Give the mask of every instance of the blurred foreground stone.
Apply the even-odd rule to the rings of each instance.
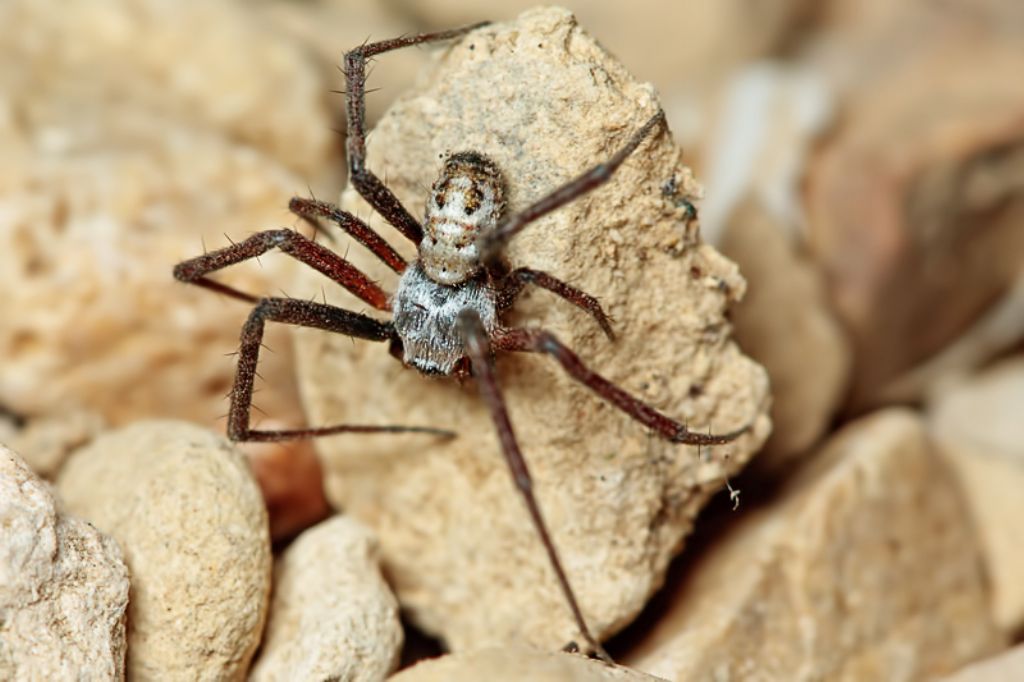
[[[48,485],[39,479],[15,453],[0,444],[0,680],[125,679],[125,623],[129,592],[128,573],[116,542],[82,520],[65,515],[59,509]]]
[[[172,0],[114,0],[110,2],[16,0],[0,3],[0,25],[18,28],[0,34],[0,196],[0,287],[5,295],[0,320],[0,401],[21,415],[41,416],[85,406],[117,425],[144,416],[172,416],[212,424],[226,411],[225,398],[233,373],[238,334],[248,306],[174,281],[170,269],[179,261],[252,232],[295,223],[285,208],[291,194],[306,190],[305,178],[324,162],[333,143],[323,86],[301,49],[251,20],[241,3],[179,3]],[[275,389],[259,395],[260,408],[281,419],[301,419],[288,362],[288,336],[273,328],[266,343],[279,354],[260,369]],[[222,279],[251,292],[276,292],[283,284],[280,256],[267,256],[262,262],[230,269]]]
[[[625,663],[674,681],[751,679],[796,682],[803,680],[917,680],[955,670],[967,662],[999,650],[1006,642],[990,617],[984,575],[969,515],[956,482],[930,448],[919,418],[905,410],[891,410],[867,417],[841,430],[768,508],[749,512],[699,558],[677,590],[669,595],[670,606]]]
[[[474,682],[480,680],[491,682],[519,682],[524,679],[533,682],[655,682],[659,679],[637,671],[586,658],[578,654],[547,652],[513,646],[479,650],[471,652],[453,654],[422,662],[390,678],[394,682]]]
[[[1024,419],[1024,359],[1016,358],[998,364],[939,396],[929,410],[929,428],[939,447],[959,477],[976,524],[978,536],[992,585],[992,608],[997,622],[1011,632],[1024,633]]]
[[[127,676],[139,679],[242,679],[261,637],[271,586],[271,556],[266,512],[262,497],[242,455],[222,438],[188,423],[167,421],[143,421],[106,434],[72,455],[58,477],[58,488],[69,509],[86,518],[121,543],[132,578],[132,595],[129,609]]]
[[[619,338],[610,344],[590,317],[545,291],[527,290],[507,320],[551,329],[597,371],[697,430],[723,432],[752,423],[751,433],[698,459],[696,449],[667,444],[572,380],[550,359],[537,356],[501,357],[499,372],[521,444],[533,472],[538,497],[587,620],[598,635],[607,637],[631,620],[662,581],[665,569],[707,498],[744,465],[768,435],[768,388],[764,371],[736,349],[724,311],[745,289],[736,267],[701,241],[681,202],[699,191],[668,132],[656,131],[624,165],[610,183],[529,227],[513,241],[508,254],[511,264],[542,269],[596,296],[614,319]],[[402,603],[419,626],[442,636],[454,650],[525,640],[551,651],[581,639],[499,449],[492,424],[474,385],[428,379],[395,363],[385,346],[302,329],[297,336],[297,356],[310,423],[399,423],[452,428],[459,436],[449,443],[422,436],[354,435],[318,440],[330,502],[372,525],[380,537],[385,566]],[[440,46],[435,68],[383,118],[369,139],[369,163],[417,216],[444,153],[470,149],[490,155],[507,174],[511,210],[517,210],[614,153],[658,108],[650,87],[636,82],[559,8],[527,12],[518,21],[480,29],[453,46]],[[356,245],[339,248],[374,278],[393,289],[393,275]],[[305,272],[293,295],[320,297],[323,278]],[[326,299],[342,306],[364,308],[338,287],[326,287]],[[365,216],[370,209],[348,189],[342,205]],[[393,239],[409,255],[410,243]]]
[[[274,595],[261,653],[252,670],[251,679],[255,682],[278,680],[334,680],[338,682],[372,682],[383,679],[397,664],[403,638],[397,601],[380,574],[378,543],[367,528],[345,516],[337,516],[306,531],[286,549],[275,570]]]

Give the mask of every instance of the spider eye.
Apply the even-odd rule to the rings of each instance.
[[[437,208],[444,208],[446,200],[444,194],[439,192],[435,194],[434,199]]]

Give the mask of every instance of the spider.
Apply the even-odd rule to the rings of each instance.
[[[588,313],[610,339],[615,340],[611,322],[594,297],[540,270],[508,267],[501,254],[509,240],[535,220],[606,183],[621,164],[666,120],[661,110],[645,122],[611,158],[596,165],[515,214],[506,215],[506,184],[500,167],[481,153],[466,150],[448,155],[430,191],[422,224],[409,213],[387,186],[365,166],[365,68],[371,57],[403,47],[457,38],[485,24],[364,44],[345,54],[348,165],[352,186],[383,218],[417,246],[418,256],[409,263],[365,222],[331,204],[319,200],[295,197],[288,209],[316,227],[321,219],[335,223],[401,277],[393,296],[338,254],[291,229],[261,231],[238,243],[179,263],[174,269],[175,278],[255,304],[242,329],[237,368],[230,398],[227,433],[233,441],[275,441],[346,433],[413,432],[454,435],[440,428],[394,425],[341,425],[287,430],[259,430],[249,426],[256,364],[267,321],[316,328],[370,341],[387,342],[392,355],[425,375],[474,380],[493,420],[506,463],[521,494],[572,616],[586,645],[602,659],[611,660],[586,623],[534,495],[530,472],[516,439],[494,368],[495,351],[548,354],[573,378],[659,436],[674,443],[705,446],[730,442],[748,429],[715,435],[693,432],[593,371],[570,349],[544,329],[507,327],[501,318],[528,284],[544,288]],[[393,313],[389,322],[323,303],[280,297],[256,297],[209,278],[209,274],[276,248],[322,273],[380,312]]]

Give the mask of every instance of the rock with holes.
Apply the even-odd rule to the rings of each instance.
[[[293,679],[328,679],[356,682],[382,680],[397,664],[403,638],[397,601],[380,574],[378,545],[371,532],[361,524],[345,516],[337,516],[306,531],[285,551],[276,568],[274,595],[262,651],[253,669],[251,679],[260,682]]]
[[[72,455],[58,477],[58,489],[69,508],[115,538],[122,546],[132,578],[132,597],[129,609],[128,676],[140,679],[242,679],[259,642],[269,601],[271,578],[271,554],[266,511],[258,487],[241,453],[219,436],[196,426],[174,421],[144,421],[107,433]]]
[[[20,27],[0,38],[0,88],[6,99],[0,110],[0,213],[0,288],[4,293],[0,332],[0,403],[25,416],[47,416],[81,406],[98,412],[115,425],[144,416],[173,416],[212,424],[226,411],[224,398],[233,374],[238,331],[250,306],[173,281],[170,270],[176,262],[228,243],[225,234],[236,237],[289,223],[288,197],[307,190],[306,177],[325,165],[334,146],[324,86],[299,46],[267,29],[236,3],[181,4],[169,0],[59,1],[16,0],[0,4],[0,25]],[[259,406],[275,417],[297,423],[302,419],[291,377],[287,336],[274,329],[266,343],[278,353],[261,370],[276,388],[261,395]],[[221,278],[255,294],[276,292],[281,285],[283,256],[268,256],[259,264],[238,265]]]
[[[126,639],[125,630],[129,591],[128,571],[117,543],[85,521],[66,515],[55,501],[48,485],[38,478],[18,455],[0,444],[0,680],[124,679]]]
[[[688,221],[684,201],[700,192],[670,135],[659,128],[605,186],[540,220],[516,237],[507,253],[510,265],[541,269],[596,296],[613,318],[618,339],[611,343],[590,317],[547,292],[530,288],[520,298],[505,323],[548,328],[609,379],[698,430],[726,431],[751,424],[749,434],[698,459],[696,449],[668,444],[572,380],[550,358],[523,355],[499,358],[498,373],[526,459],[532,468],[537,495],[587,619],[602,637],[630,622],[662,580],[665,569],[707,499],[750,458],[769,433],[766,373],[732,343],[725,311],[745,290],[735,266],[701,241],[696,224]],[[581,639],[528,515],[504,464],[493,426],[473,384],[428,378],[397,364],[385,345],[300,329],[297,347],[302,387],[311,423],[406,424],[452,428],[459,437],[448,441],[429,436],[353,435],[319,441],[330,501],[370,524],[380,536],[383,560],[401,601],[417,624],[443,637],[455,650],[525,640],[551,650]],[[505,171],[510,209],[517,210],[615,152],[659,108],[651,87],[637,82],[561,9],[540,9],[511,22],[477,30],[454,44],[435,47],[431,69],[386,114],[369,139],[368,163],[417,217],[445,154],[471,149],[487,155]],[[398,278],[356,245],[341,245],[351,260],[392,291]],[[303,270],[291,294],[321,297],[322,278]],[[366,307],[338,287],[325,287],[327,300],[352,310]],[[350,188],[342,197],[343,206],[365,216],[368,208]],[[409,258],[415,251],[393,229],[380,229]]]
[[[625,660],[628,665],[671,680],[752,679],[771,681],[834,680],[838,681],[885,680],[896,682],[929,679],[1001,649],[1006,641],[989,613],[985,578],[970,516],[956,481],[932,449],[920,418],[908,410],[894,409],[862,418],[834,436],[772,503],[758,510],[749,509],[729,528],[714,533],[714,541],[667,594],[668,603],[653,629]]]

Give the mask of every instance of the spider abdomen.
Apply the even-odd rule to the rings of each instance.
[[[472,279],[456,286],[441,284],[429,279],[418,262],[411,265],[402,276],[392,302],[394,328],[402,343],[405,363],[427,374],[450,374],[459,360],[465,355],[458,320],[460,312],[465,309],[475,310],[489,333],[497,327],[497,308],[495,294],[482,279]]]

